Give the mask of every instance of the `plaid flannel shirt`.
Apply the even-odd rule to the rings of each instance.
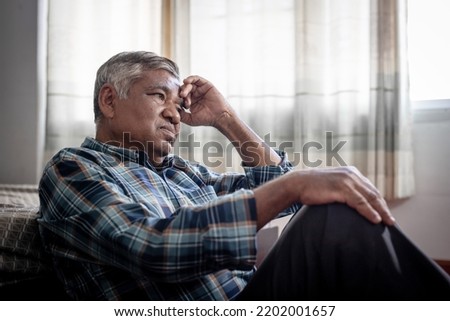
[[[176,156],[167,157],[163,167],[157,169],[150,164],[146,153],[101,143],[91,138],[86,138],[81,147],[63,149],[50,160],[44,171],[39,188],[41,206],[39,224],[44,246],[53,258],[55,269],[69,294],[76,299],[122,300],[139,293],[143,299],[158,300],[227,300],[235,298],[245,286],[255,271],[254,264],[256,257],[256,208],[252,188],[283,174],[292,168],[282,153],[283,161],[279,166],[269,166],[246,168],[244,174],[217,174],[203,166],[193,164]],[[295,212],[298,206],[294,206],[286,212]]]

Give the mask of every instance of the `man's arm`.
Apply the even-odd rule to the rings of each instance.
[[[299,202],[305,205],[317,205],[337,202],[344,203],[355,209],[364,217],[375,224],[382,222],[390,225],[394,224],[395,220],[391,215],[388,206],[376,188],[354,167],[338,167],[340,168],[301,170],[291,171],[283,176],[258,187],[254,191],[258,216],[257,223],[257,229],[261,228],[278,214],[282,210],[295,202]]]
[[[182,122],[192,126],[212,126],[219,130],[234,146],[238,152],[246,166],[254,166],[277,165],[281,162],[280,156],[271,148],[243,121],[238,116],[219,91],[208,81],[198,76],[190,76],[184,80],[184,84],[180,91],[180,96],[185,99],[185,105],[189,110],[189,112],[183,111],[181,115],[182,117]]]
[[[315,205],[336,202],[344,203],[354,208],[363,216],[373,223],[383,222],[390,225],[395,223],[385,201],[373,184],[354,167],[340,167],[330,169],[296,170],[262,185],[254,190],[258,217],[258,228],[262,227],[284,209],[297,202],[306,205]],[[180,97],[184,99],[189,112],[185,111],[181,113],[182,121],[188,125],[197,126],[213,126],[222,132],[236,147],[246,165],[255,166],[280,164],[281,158],[261,140],[236,114],[218,90],[208,81],[198,76],[192,76],[185,79],[180,91]]]

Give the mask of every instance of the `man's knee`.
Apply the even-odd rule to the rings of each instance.
[[[300,228],[303,230],[312,230],[316,232],[320,230],[347,236],[350,232],[353,237],[358,234],[364,234],[371,231],[378,233],[376,234],[382,233],[384,226],[383,224],[374,224],[366,219],[354,209],[343,203],[329,203],[331,204],[307,206],[302,207],[299,212],[294,215],[286,228],[298,230]],[[301,225],[296,227],[293,225]]]

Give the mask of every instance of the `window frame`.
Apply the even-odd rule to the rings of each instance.
[[[413,110],[433,110],[450,109],[450,99],[435,99],[433,100],[411,100],[411,105]]]

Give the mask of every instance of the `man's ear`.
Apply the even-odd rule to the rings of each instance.
[[[115,110],[115,102],[117,95],[115,88],[110,84],[106,84],[101,87],[99,94],[98,101],[101,113],[102,113],[104,118],[109,119],[110,119],[114,118]]]

